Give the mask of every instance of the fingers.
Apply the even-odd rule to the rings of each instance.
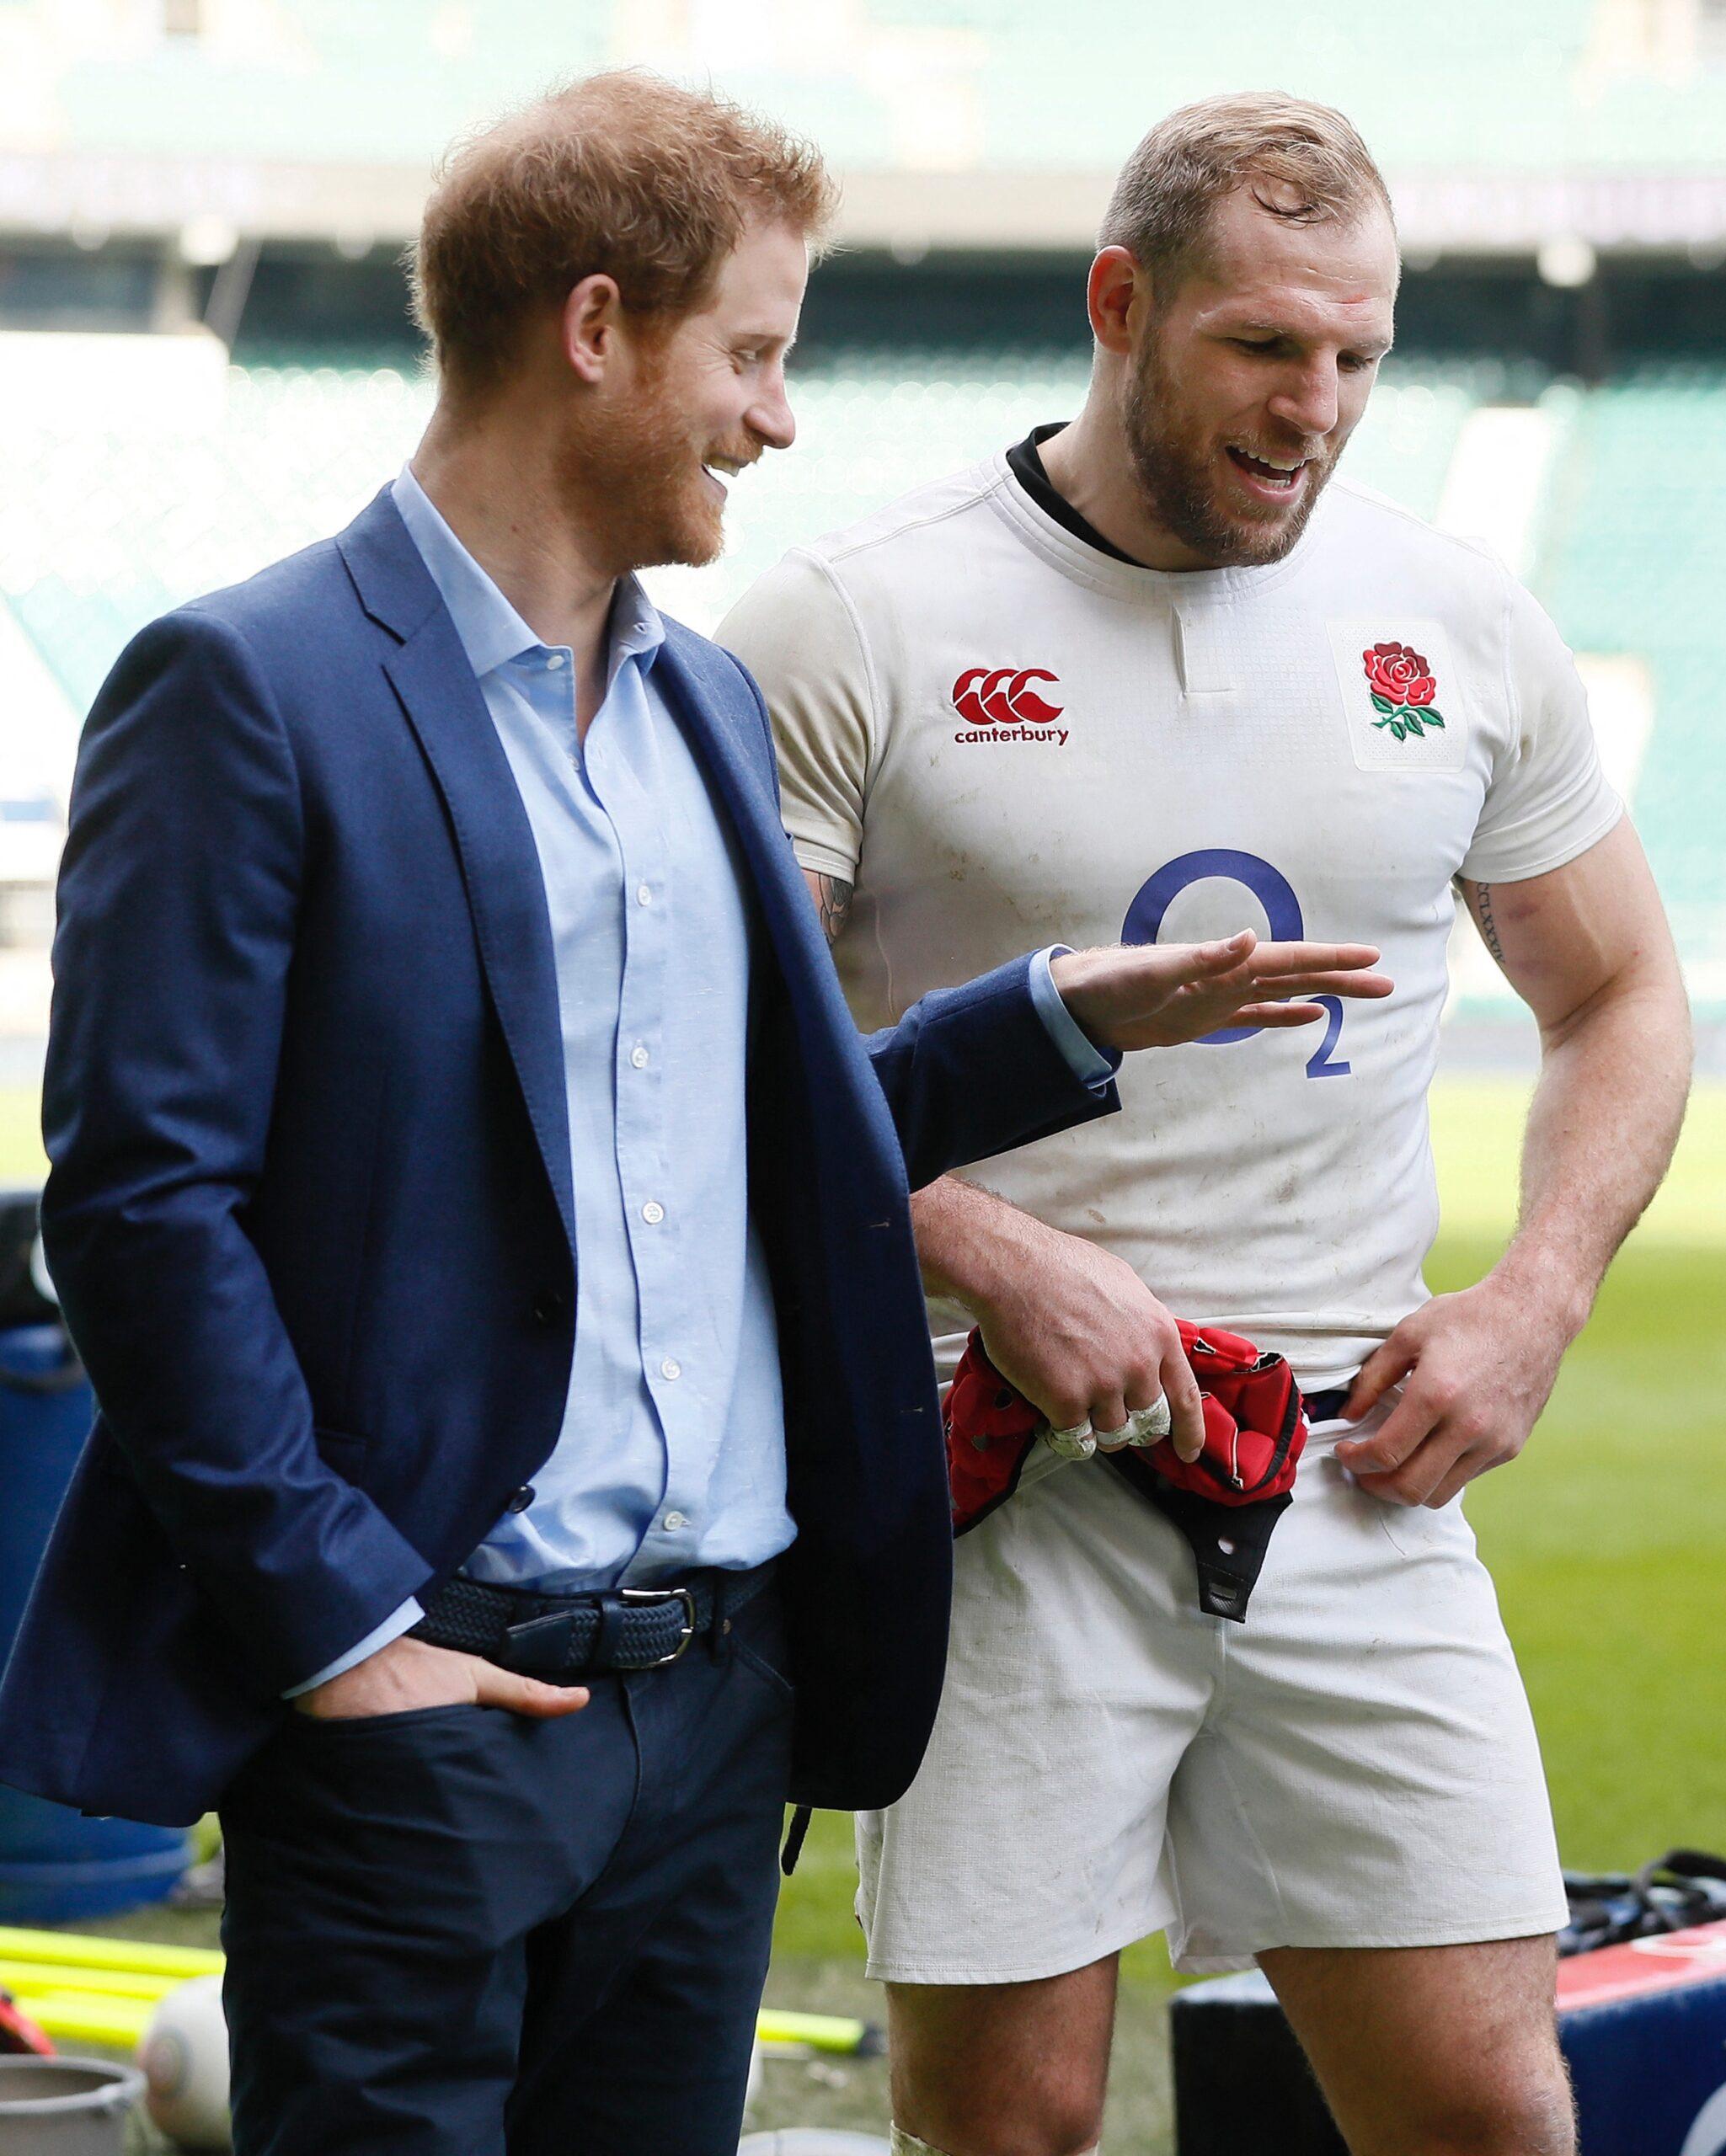
[[[1160,1396],[1144,1408],[1134,1408],[1130,1413],[1127,1434],[1129,1444],[1140,1448],[1152,1446],[1169,1436],[1172,1426],[1172,1414],[1166,1396]]]
[[[1350,1000],[1377,1000],[1393,993],[1394,984],[1389,976],[1381,974],[1359,974],[1314,971],[1286,975],[1263,973],[1254,965],[1245,969],[1252,990],[1278,996],[1332,995]]]
[[[1187,1464],[1197,1459],[1203,1449],[1205,1433],[1202,1396],[1197,1381],[1179,1345],[1178,1334],[1173,1353],[1165,1358],[1161,1374],[1171,1419],[1170,1440],[1178,1456]]]
[[[1360,1481],[1395,1474],[1410,1458],[1440,1419],[1440,1410],[1413,1388],[1397,1403],[1380,1428],[1367,1437],[1340,1439],[1334,1449],[1335,1457]]]
[[[1494,1454],[1478,1448],[1470,1448],[1459,1454],[1435,1486],[1422,1502],[1429,1508],[1438,1509],[1449,1503],[1470,1481],[1497,1463]]]
[[[1259,947],[1256,933],[1248,928],[1226,937],[1189,947],[1177,946],[1167,947],[1171,955],[1184,953],[1186,960],[1183,971],[1210,976],[1226,972],[1249,959]]]
[[[1322,1005],[1308,1003],[1256,1003],[1242,1006],[1218,1021],[1218,1027],[1245,1025],[1262,1028],[1290,1028],[1311,1024],[1330,1016]]]
[[[1442,1501],[1435,1493],[1449,1486],[1461,1460],[1473,1449],[1463,1437],[1440,1425],[1421,1439],[1394,1472],[1385,1474],[1355,1474],[1355,1481],[1363,1490],[1382,1501],[1406,1508],[1432,1506]],[[1451,1494],[1470,1477],[1466,1472],[1455,1481]]]
[[[1347,1401],[1341,1412],[1342,1419],[1352,1422],[1362,1418],[1393,1385],[1404,1379],[1415,1366],[1420,1349],[1406,1326],[1398,1326],[1367,1358],[1356,1374]]]
[[[556,1685],[501,1668],[475,1657],[475,1699],[480,1705],[501,1707],[521,1716],[549,1720],[579,1710],[588,1704],[590,1694],[586,1688]]]
[[[1376,964],[1381,954],[1376,947],[1351,944],[1323,944],[1302,941],[1258,943],[1252,954],[1252,972],[1265,979],[1299,975],[1337,974],[1352,979]]]
[[[1097,1446],[1102,1451],[1113,1451],[1123,1449],[1130,1441],[1130,1415],[1125,1399],[1119,1392],[1093,1402],[1090,1420]]]

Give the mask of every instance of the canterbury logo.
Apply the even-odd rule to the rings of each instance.
[[[953,702],[959,714],[975,725],[1028,723],[1048,726],[1061,716],[1062,707],[1050,705],[1029,686],[1034,682],[1056,683],[1058,677],[1050,670],[1034,667],[1024,670],[973,668],[962,674],[953,686]]]

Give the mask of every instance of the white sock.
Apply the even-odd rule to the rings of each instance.
[[[890,2156],[943,2156],[943,2153],[895,2125],[891,2127],[890,2143]],[[1080,2153],[1080,2156],[1100,2156],[1100,2145],[1093,2145],[1090,2150]]]

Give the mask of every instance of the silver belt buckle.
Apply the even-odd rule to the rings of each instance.
[[[617,1590],[622,1601],[639,1605],[663,1604],[677,1600],[683,1607],[683,1628],[681,1636],[670,1652],[640,1668],[658,1668],[675,1662],[687,1646],[696,1630],[696,1616],[692,1592],[686,1588],[658,1590],[622,1588]]]

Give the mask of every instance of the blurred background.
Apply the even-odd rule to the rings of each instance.
[[[1453,0],[1442,13],[1396,0],[1177,8],[1146,0],[0,0],[0,1182],[33,1179],[55,868],[81,718],[120,646],[150,616],[340,526],[411,451],[431,401],[400,270],[436,157],[453,136],[564,77],[624,63],[714,86],[815,137],[844,182],[839,252],[814,278],[792,381],[801,440],[736,488],[723,563],[649,579],[663,603],[703,629],[785,547],[1076,409],[1088,369],[1082,275],[1114,170],[1146,129],[1173,106],[1227,88],[1277,88],[1339,104],[1360,128],[1391,181],[1406,253],[1397,344],[1343,470],[1442,526],[1486,537],[1542,600],[1579,659],[1609,771],[1631,802],[1672,915],[1699,1022],[1703,1079],[1674,1177],[1625,1251],[1528,1456],[1470,1499],[1536,1698],[1568,1860],[1631,1865],[1680,1842],[1726,1847],[1726,1683],[1720,1665],[1726,1210],[1726,0]],[[1435,1124],[1447,1225],[1429,1272],[1435,1287],[1479,1277],[1514,1218],[1515,1148],[1535,1052],[1532,1028],[1467,931],[1458,935]],[[823,1821],[785,1899],[772,1999],[878,2014],[850,1916],[847,1823]],[[1161,2017],[1170,1978],[1156,1946],[1130,1955],[1112,2132],[1138,2149],[1167,2146]],[[770,2067],[758,2122],[884,2121],[879,2067],[820,2061]],[[209,1919],[158,1910],[132,1925],[195,1935]]]

